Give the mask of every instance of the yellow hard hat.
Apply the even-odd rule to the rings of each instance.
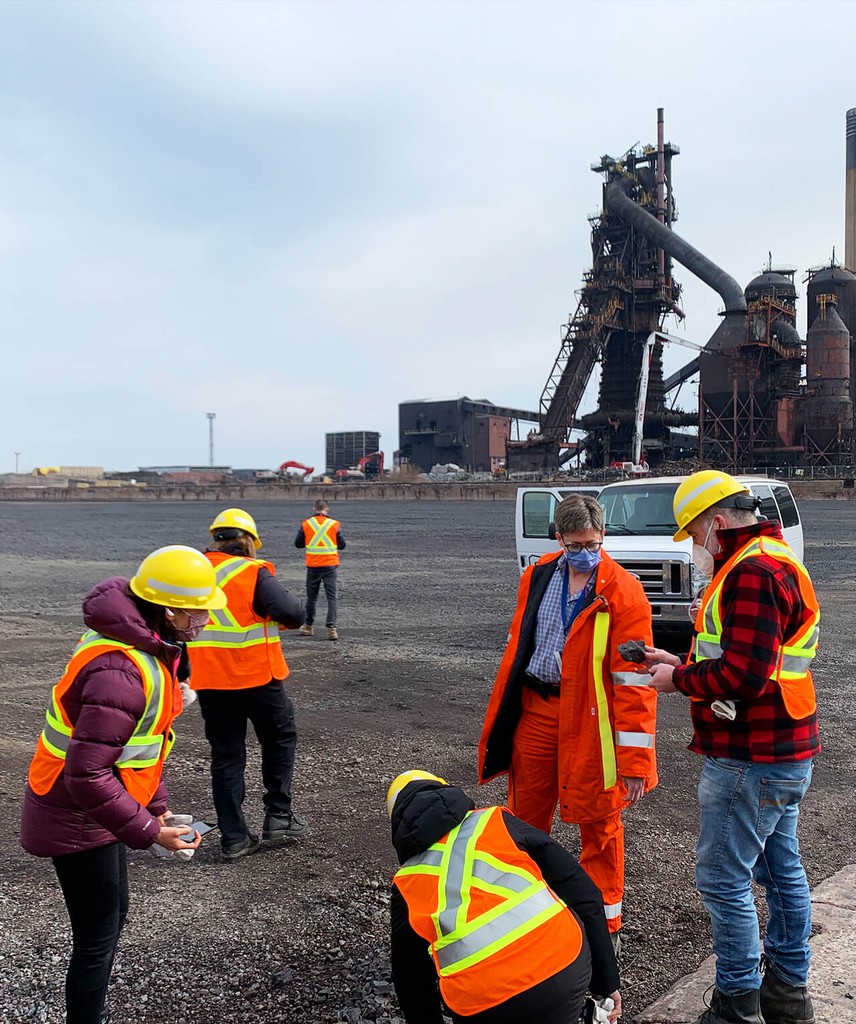
[[[188,546],[172,545],[157,549],[144,559],[130,582],[130,588],[135,595],[151,603],[174,608],[215,610],[224,608],[227,603],[227,596],[217,585],[214,567],[201,552]]]
[[[425,771],[419,770],[411,770],[399,774],[392,782],[387,793],[386,804],[389,816],[391,817],[397,797],[410,782],[419,781],[433,781],[438,782],[444,785],[448,785],[447,781],[435,775]]]
[[[228,508],[218,514],[209,528],[209,532],[213,534],[215,530],[230,528],[238,529],[250,535],[255,541],[257,548],[262,548],[254,518],[245,511],[239,508]]]
[[[703,512],[736,494],[748,492],[748,488],[733,477],[726,473],[714,470],[705,470],[693,474],[683,481],[677,489],[673,499],[673,509],[676,522],[679,528],[672,538],[677,542],[688,538],[686,527]]]

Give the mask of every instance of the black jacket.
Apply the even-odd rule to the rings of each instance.
[[[590,990],[602,998],[619,988],[619,976],[605,918],[601,893],[574,858],[551,837],[503,810],[503,820],[515,844],[537,864],[548,885],[580,919],[591,954],[592,970]],[[428,781],[411,782],[398,796],[392,817],[392,841],[400,863],[426,850],[460,823],[476,805],[461,789]],[[391,903],[391,930],[393,979],[401,1008],[408,1024],[442,1024],[442,1009],[434,964],[430,956],[428,943],[410,925],[406,901],[393,883]]]

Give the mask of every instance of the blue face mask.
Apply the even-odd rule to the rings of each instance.
[[[590,552],[584,548],[579,553],[573,554],[565,551],[565,557],[568,563],[575,572],[580,573],[584,573],[591,572],[599,563],[601,559],[601,550],[594,553]]]

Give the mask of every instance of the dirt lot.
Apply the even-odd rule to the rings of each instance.
[[[312,836],[228,866],[219,862],[217,839],[209,839],[189,865],[162,861],[145,852],[131,854],[131,914],[121,944],[110,995],[113,1020],[171,1024],[189,1013],[199,1021],[320,1022],[394,1019],[397,1009],[388,988],[387,885],[394,867],[383,803],[387,783],[399,770],[420,765],[473,789],[476,740],[513,605],[516,582],[512,503],[357,503],[337,506],[349,543],[340,577],[340,644],[288,635],[285,644],[300,733],[295,789],[296,808],[312,822]],[[26,855],[17,844],[19,801],[28,762],[43,719],[46,699],[81,629],[78,607],[87,588],[106,576],[131,573],[143,554],[164,543],[202,544],[217,505],[195,502],[184,504],[0,504],[0,696],[2,712],[0,773],[2,884],[0,892],[0,1006],[3,1021],[60,1021],[68,931],[51,864]],[[658,740],[662,785],[627,816],[628,851],[623,984],[627,1019],[709,954],[709,931],[692,883],[698,757],[687,753],[688,713],[683,697],[662,699]],[[801,842],[813,885],[853,860],[852,823],[856,816],[856,765],[848,700],[854,663],[852,623],[856,505],[847,501],[804,502],[808,563],[821,599],[823,643],[817,666],[824,747],[804,808]],[[211,815],[206,745],[197,708],[178,721],[179,739],[166,771],[174,810]],[[291,543],[304,507],[280,502],[253,506],[269,556],[291,588],[302,589],[302,568]],[[248,775],[248,817],[261,824],[260,776],[252,745]],[[503,787],[494,784],[480,793],[484,803],[502,801]],[[576,851],[575,831],[561,827],[555,835]]]

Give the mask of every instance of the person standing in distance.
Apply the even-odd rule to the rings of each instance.
[[[663,694],[678,691],[689,697],[693,731],[689,749],[705,757],[698,792],[700,818],[695,881],[711,920],[716,964],[716,987],[709,1007],[696,1024],[813,1024],[815,1018],[807,984],[810,959],[811,900],[796,838],[800,803],[810,784],[813,758],[820,750],[815,692],[810,667],[818,646],[820,609],[808,572],[782,537],[779,523],[756,518],[757,499],[734,477],[719,471],[701,471],[685,479],[674,493],[675,541],[692,537],[694,562],[713,579],[705,590],[695,622],[696,633],[687,664],[668,652],[651,647],[647,653],[653,689]],[[752,880],[765,889],[769,914],[764,943],[763,972]]]
[[[580,864],[603,893],[606,917],[616,950],[620,948],[624,878],[624,833],[621,810],[637,802],[657,784],[655,745],[656,701],[647,685],[646,668],[621,658],[618,647],[629,640],[652,642],[651,609],[640,582],[603,552],[604,514],[601,506],[591,495],[569,494],[555,511],[555,532],[560,548],[526,569],[520,580],[517,606],[484,721],[479,748],[479,779],[483,783],[506,771],[511,813],[549,835],[558,803],[562,821],[579,824],[581,841]]]
[[[305,550],[306,574],[306,620],[300,631],[301,635],[312,636],[318,595],[323,582],[327,605],[326,620],[328,639],[338,641],[337,622],[337,574],[340,561],[339,551],[344,550],[346,545],[340,522],[328,516],[329,504],[322,498],[315,501],[314,515],[303,521],[295,539],[295,547]]]
[[[51,696],[44,725],[29,770],[21,820],[20,843],[31,854],[52,859],[71,923],[72,951],[65,984],[66,1024],[97,1024],[101,1022],[112,965],[129,906],[126,848],[145,849],[155,844],[173,853],[199,847],[199,833],[186,843],[189,827],[167,827],[168,793],[162,782],[163,766],[175,739],[171,726],[183,707],[181,684],[188,672],[185,642],[198,634],[212,610],[225,607],[226,595],[217,587],[214,571],[201,552],[185,546],[166,546],[146,556],[131,580],[117,577],[100,582],[83,600],[83,620],[87,627]]]
[[[210,622],[189,649],[192,672],[190,686],[197,692],[207,738],[211,746],[211,772],[213,801],[217,812],[223,860],[233,861],[259,850],[262,841],[248,828],[242,807],[245,796],[246,734],[248,721],[252,724],[261,747],[265,813],[262,840],[296,839],[308,833],[307,821],[293,811],[291,790],[297,738],[293,704],[282,685],[289,673],[281,647],[279,628],[296,629],[305,621],[302,602],[277,581],[273,564],[255,557],[262,545],[254,519],[246,511],[232,507],[218,514],[209,529],[215,544],[205,553],[227,598],[227,607],[213,614]]]

